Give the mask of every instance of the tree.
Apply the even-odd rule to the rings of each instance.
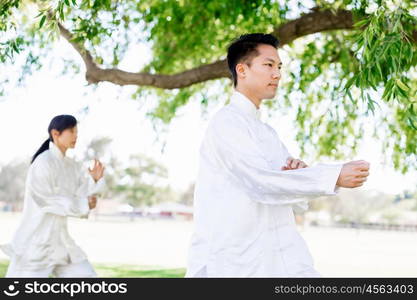
[[[13,162],[5,165],[0,168],[0,200],[11,206],[12,211],[16,211],[22,208],[25,190],[25,182],[28,169],[29,166],[27,161],[23,162]]]
[[[174,195],[170,187],[166,182],[167,176],[167,171],[165,167],[161,165],[151,158],[141,155],[132,155],[128,167],[119,170],[119,178],[115,187],[117,194],[122,197],[124,201],[128,202],[131,206],[139,206],[150,205],[166,201],[171,200]]]
[[[195,183],[193,183],[188,186],[188,187],[181,195],[179,200],[180,200],[179,202],[185,205],[193,206],[194,197]]]
[[[384,152],[391,156],[395,167],[404,173],[417,167],[417,69],[417,16],[415,0],[381,0],[315,0],[311,6],[304,1],[178,0],[130,0],[126,1],[106,0],[58,0],[54,1],[0,0],[0,30],[6,33],[1,41],[0,60],[4,62],[13,60],[17,53],[27,56],[24,75],[39,67],[45,54],[53,46],[51,42],[59,35],[70,43],[81,58],[87,82],[92,85],[107,81],[119,85],[137,85],[139,90],[131,96],[139,99],[146,93],[157,94],[159,99],[151,116],[155,121],[160,120],[167,123],[175,116],[178,109],[192,100],[201,102],[203,107],[221,97],[231,86],[225,60],[225,50],[229,42],[239,34],[247,32],[270,32],[281,40],[281,48],[289,57],[287,76],[282,85],[284,101],[268,103],[271,109],[294,111],[297,131],[296,137],[305,153],[315,153],[317,158],[324,156],[340,158],[352,155],[364,136],[364,128],[371,123],[372,134],[381,140]],[[121,70],[118,66],[128,48],[139,42],[150,43],[154,58],[144,69],[131,72]],[[66,63],[79,66],[81,61]]]
[[[88,145],[84,153],[84,161],[90,161],[96,158],[100,159],[104,162],[106,170],[105,171],[106,189],[104,193],[106,198],[120,198],[126,202],[133,206],[150,205],[175,198],[174,193],[166,182],[167,176],[167,169],[149,157],[138,154],[131,156],[127,166],[123,165],[113,154],[110,150],[112,139],[108,137],[95,137]]]
[[[337,196],[333,197],[321,197],[311,202],[310,210],[315,211],[328,211],[333,222],[340,222],[345,223],[349,222],[362,223],[366,223],[370,222],[370,217],[383,211],[389,212],[393,208],[392,204],[394,203],[392,195],[381,193],[383,192],[357,190],[341,189]]]

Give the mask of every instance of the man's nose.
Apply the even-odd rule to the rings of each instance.
[[[272,75],[273,77],[273,79],[278,79],[278,81],[281,77],[281,73],[280,70],[275,70],[277,71],[274,71]]]

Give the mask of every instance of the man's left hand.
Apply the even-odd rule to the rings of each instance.
[[[289,157],[286,162],[286,165],[281,168],[281,170],[293,170],[303,168],[309,167],[308,166],[306,163],[299,159],[295,159],[291,157]]]

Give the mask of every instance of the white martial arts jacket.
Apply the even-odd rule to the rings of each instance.
[[[55,144],[51,142],[50,149],[40,154],[29,168],[26,184],[23,213],[21,222],[10,244],[1,246],[4,252],[15,260],[16,265],[28,270],[37,270],[54,266],[80,262],[86,259],[85,253],[78,247],[70,236],[67,229],[67,217],[74,217],[87,218],[89,213],[88,196],[100,192],[105,185],[103,177],[96,183],[82,166],[64,155]]]
[[[293,211],[293,206],[301,206],[306,199],[324,195],[334,195],[337,189],[335,187],[342,165],[323,164],[296,170],[280,171],[290,155],[274,130],[266,124],[260,121],[256,107],[251,101],[239,92],[234,92],[230,103],[220,110],[210,122],[201,146],[199,172],[194,193],[194,230],[189,251],[187,272],[186,277],[202,276],[215,277],[311,277],[320,275],[313,269],[313,261],[304,241],[297,231]]]

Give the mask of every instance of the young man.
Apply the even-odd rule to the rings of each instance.
[[[369,163],[362,161],[354,161],[341,165],[333,165],[321,164],[310,168],[301,160],[292,158],[274,130],[269,126],[259,120],[258,111],[262,100],[274,98],[281,75],[281,61],[277,52],[278,40],[270,34],[247,34],[240,37],[229,46],[227,60],[233,78],[235,89],[230,102],[215,115],[209,125],[200,150],[200,168],[195,190],[194,204],[195,231],[192,238],[186,277],[314,277],[319,275],[313,267],[313,261],[304,241],[297,231],[293,213],[293,207],[302,204],[305,199],[325,195],[334,195],[338,187],[353,188],[361,186],[369,174]]]

